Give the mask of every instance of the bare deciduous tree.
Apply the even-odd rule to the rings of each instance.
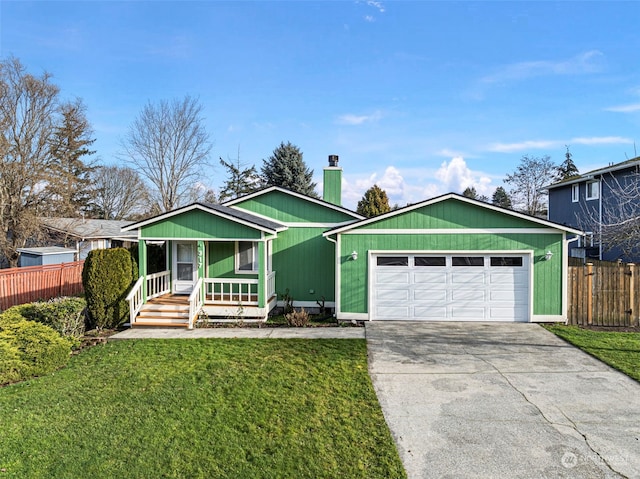
[[[542,188],[552,183],[557,179],[558,166],[554,164],[549,156],[537,157],[523,156],[515,172],[506,176],[505,182],[511,186],[509,193],[515,209],[527,214],[535,216],[545,216],[547,209],[547,192]]]
[[[0,158],[0,254],[11,267],[17,265],[17,248],[24,246],[27,239],[36,234],[40,226],[38,217],[47,195],[46,188],[54,167],[50,146],[53,138],[58,110],[57,100],[59,88],[50,81],[51,75],[47,73],[37,76],[29,74],[18,59],[10,58],[0,62],[0,146],[2,150]]]
[[[578,227],[586,232],[593,234],[593,239],[595,244],[599,243],[603,251],[609,251],[613,249],[619,249],[624,256],[623,260],[628,261],[632,258],[640,256],[640,170],[636,170],[624,176],[616,176],[612,174],[602,175],[600,183],[600,195],[601,206],[597,207],[597,202],[589,202],[593,205],[582,204],[582,212]]]
[[[134,122],[122,142],[123,151],[120,156],[131,161],[141,175],[149,181],[154,190],[152,193],[161,211],[169,211],[179,206],[189,199],[195,183],[201,179],[207,166],[211,147],[209,137],[203,124],[202,107],[198,100],[186,95],[183,100],[162,101],[157,105],[148,103]]]
[[[100,218],[116,220],[136,218],[150,210],[150,201],[148,191],[137,172],[131,168],[114,166],[103,166],[96,169],[93,175],[93,201],[94,215]]]

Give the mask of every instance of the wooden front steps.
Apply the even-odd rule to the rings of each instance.
[[[153,299],[143,305],[141,310],[132,327],[156,326],[157,327],[188,327],[189,313],[189,304],[186,296],[172,295],[167,295],[162,297]]]

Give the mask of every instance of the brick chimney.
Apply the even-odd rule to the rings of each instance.
[[[339,159],[338,155],[329,155],[328,158],[329,166],[324,168],[323,195],[323,199],[328,202],[341,207],[341,192],[342,168],[338,166]]]

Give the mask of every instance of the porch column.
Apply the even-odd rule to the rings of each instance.
[[[142,287],[143,302],[146,303],[147,299],[147,283],[146,279],[147,273],[147,246],[145,240],[140,240],[138,244],[138,260],[139,276],[145,278],[143,282]]]
[[[263,240],[258,243],[258,259],[259,257],[258,266],[258,307],[263,309],[266,305],[266,288],[267,280],[266,275],[267,265],[266,244]]]

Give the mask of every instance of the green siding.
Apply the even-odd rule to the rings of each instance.
[[[326,301],[334,301],[335,291],[334,283],[335,269],[334,243],[330,242],[322,236],[323,228],[291,228],[286,231],[279,233],[278,238],[273,243],[273,254],[272,259],[273,269],[276,273],[276,290],[279,295],[284,294],[287,288],[295,301],[318,301],[323,295]]]
[[[467,203],[454,199],[449,199],[440,202],[410,211],[360,227],[359,229],[445,229],[468,228],[524,228],[541,227],[538,223],[515,217],[480,206]]]
[[[258,230],[200,210],[194,209],[145,226],[141,228],[141,238],[194,239],[224,239],[228,238],[259,239],[262,233]]]
[[[323,199],[328,202],[340,206],[341,204],[341,190],[342,168],[325,168],[323,178]]]
[[[235,274],[235,242],[210,242],[208,245],[208,271],[207,276],[210,278],[227,278],[256,279],[258,274]]]
[[[343,212],[335,210],[330,207],[319,204],[278,191],[271,191],[271,192],[260,195],[235,204],[233,205],[248,211],[271,218],[275,221],[289,223],[305,222],[322,223],[339,223],[355,219],[351,216]]]
[[[405,235],[375,234],[369,235],[341,235],[341,312],[368,313],[367,287],[368,283],[367,253],[371,250],[442,251],[466,250],[470,251],[534,250],[533,298],[533,315],[562,315],[562,234],[518,234],[463,234]],[[545,261],[540,258],[549,250],[555,254],[551,261]],[[353,261],[348,258],[353,250],[358,251],[358,260]]]

